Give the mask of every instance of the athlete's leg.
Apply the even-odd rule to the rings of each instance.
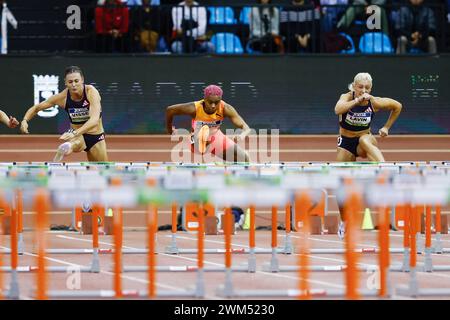
[[[93,162],[104,162],[108,161],[107,149],[105,140],[104,140],[97,142],[88,152],[87,150],[87,155],[88,161]]]
[[[337,161],[342,162],[351,162],[356,161],[356,156],[348,150],[338,147],[337,150]],[[342,204],[338,200],[338,205],[340,217],[343,222],[344,220],[344,216],[343,212],[344,212]]]
[[[208,148],[212,154],[220,158],[225,161],[237,161],[234,159],[243,159],[240,161],[245,161],[249,157],[246,158],[242,151],[236,148],[237,146],[235,142],[224,134],[221,130],[217,130],[214,134],[211,135],[210,140],[211,142]]]
[[[358,144],[357,149],[357,153],[358,157],[365,158],[367,158],[371,161],[373,161],[362,147],[362,146]]]
[[[339,223],[338,234],[339,238],[343,239],[345,232],[345,219],[344,212],[343,201],[337,197],[336,196],[337,201],[340,218],[341,221]],[[339,147],[337,149],[337,161],[342,162],[351,162],[356,161],[356,156],[351,152],[343,148]]]
[[[73,152],[79,152],[83,151],[86,147],[83,136],[79,136],[61,144],[61,145],[58,146],[57,151],[53,160],[55,162],[60,162],[64,157],[69,155]]]
[[[359,138],[359,145],[366,153],[368,158],[372,161],[383,162],[385,161],[383,156],[377,145],[377,142],[374,136],[370,134],[365,134]]]
[[[337,159],[335,159],[339,162],[351,162],[356,161],[356,156],[348,150],[338,147],[337,150]]]
[[[248,153],[240,147],[238,145],[234,144],[235,145],[230,148],[233,148],[233,152],[232,159],[233,162],[250,162],[250,159]],[[225,150],[223,159],[226,161],[229,161],[230,155],[230,149],[228,148],[229,149]]]

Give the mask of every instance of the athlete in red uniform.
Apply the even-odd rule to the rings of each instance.
[[[204,99],[194,102],[173,105],[166,108],[166,128],[168,133],[172,134],[174,129],[172,124],[174,115],[188,115],[192,117],[192,121],[191,152],[200,153],[199,148],[195,148],[198,140],[198,133],[203,126],[208,126],[209,130],[209,136],[206,140],[206,152],[209,152],[227,161],[242,162],[249,162],[249,157],[247,153],[221,131],[220,127],[227,116],[237,128],[242,129],[242,133],[238,135],[237,139],[244,139],[251,132],[249,127],[233,107],[222,100],[223,92],[221,88],[214,85],[210,85],[204,89]],[[234,159],[229,159],[231,154]]]

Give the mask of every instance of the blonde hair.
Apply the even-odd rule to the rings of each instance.
[[[358,73],[354,78],[353,82],[348,85],[348,89],[351,91],[354,91],[353,83],[354,85],[356,82],[365,81],[365,80],[370,82],[372,85],[372,78],[370,74],[368,73]]]

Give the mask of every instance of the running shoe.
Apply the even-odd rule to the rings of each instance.
[[[60,162],[69,151],[70,149],[70,143],[66,142],[66,143],[61,144],[58,148],[55,156],[53,160],[53,162]]]
[[[339,239],[343,240],[345,235],[345,224],[342,220],[340,223],[339,221],[338,231],[338,235]]]

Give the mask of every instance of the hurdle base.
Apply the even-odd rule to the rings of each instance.
[[[92,254],[94,253],[94,249],[48,249],[44,252],[47,254]],[[122,254],[148,254],[148,249],[122,249]],[[111,248],[102,248],[98,249],[98,254],[114,254],[115,250]]]
[[[10,288],[8,292],[8,298],[13,299],[19,299],[20,297],[20,292],[17,274],[17,270],[13,270],[11,274]]]
[[[267,298],[271,297],[284,298],[299,298],[301,294],[305,295],[305,293],[297,289],[286,290],[236,290],[231,293],[232,295],[226,297],[235,298]],[[330,289],[326,290],[318,289],[312,289],[308,291],[310,298],[324,298],[337,297],[346,298],[346,291],[339,289]],[[359,293],[362,297],[375,297],[379,294],[378,290],[360,290]]]
[[[254,252],[254,248],[252,248],[251,247],[250,252],[248,259],[248,272],[253,273],[257,272],[256,271],[256,257]]]
[[[198,249],[190,248],[177,248],[177,252],[169,253],[172,254],[198,254]],[[225,253],[225,249],[220,249],[206,248],[208,249],[204,249],[204,254],[223,254]],[[251,253],[250,249],[246,248],[234,248],[231,250],[232,254],[247,254]],[[254,251],[255,254],[269,254],[273,253],[273,249],[267,248],[255,248]],[[285,247],[278,247],[276,250],[277,254],[292,254],[288,252],[287,252]],[[166,249],[165,253],[169,254],[166,247]]]
[[[186,265],[182,266],[155,266],[155,272],[194,272],[199,271],[199,268],[195,265],[192,266]],[[148,272],[148,266],[125,266],[122,268],[122,272]],[[223,272],[227,271],[225,267],[218,266],[216,267],[206,267],[202,268],[203,272]],[[248,265],[242,265],[240,266],[234,266],[230,269],[234,272],[249,272],[249,269]],[[112,272],[114,270],[109,270]]]
[[[344,248],[334,248],[320,249],[315,248],[317,249],[310,249],[309,252],[311,254],[342,254],[346,253],[346,249]],[[355,253],[366,254],[371,254],[378,253],[380,252],[379,248],[374,247],[372,248],[359,248],[354,250]],[[390,248],[388,253],[404,253],[404,249],[402,248]]]
[[[24,251],[25,243],[24,245],[23,233],[19,233],[18,236],[19,237],[18,244],[18,255],[23,255]]]
[[[52,273],[66,273],[70,271],[71,270],[78,272],[89,273],[95,273],[89,265],[89,267],[85,266],[78,267],[76,266],[48,266],[45,268],[45,272]],[[16,272],[21,273],[29,273],[38,272],[38,267],[36,266],[21,266],[17,267]],[[11,267],[4,266],[0,268],[0,273],[12,273],[12,271]]]
[[[93,298],[113,298],[116,296],[116,292],[113,290],[48,290],[47,293],[47,297],[51,299],[66,299],[70,298],[73,299],[80,298],[78,299]],[[157,297],[196,297],[196,292],[193,290],[178,291],[172,290],[158,290],[156,296]],[[139,290],[123,290],[121,293],[123,298],[149,298],[148,290],[137,291]]]
[[[309,265],[307,268],[308,271],[315,272],[344,272],[348,266],[344,265]],[[279,272],[300,272],[300,267],[295,265],[284,265],[279,267]],[[357,265],[357,271],[363,272],[374,271],[376,270],[377,266],[363,266]],[[402,265],[392,266],[389,269],[390,272],[402,272]],[[266,267],[263,271],[267,272],[271,272],[267,264]]]
[[[170,245],[172,246],[167,246],[164,251],[164,253],[169,254],[179,254],[180,252],[178,247],[176,246],[174,246]]]

